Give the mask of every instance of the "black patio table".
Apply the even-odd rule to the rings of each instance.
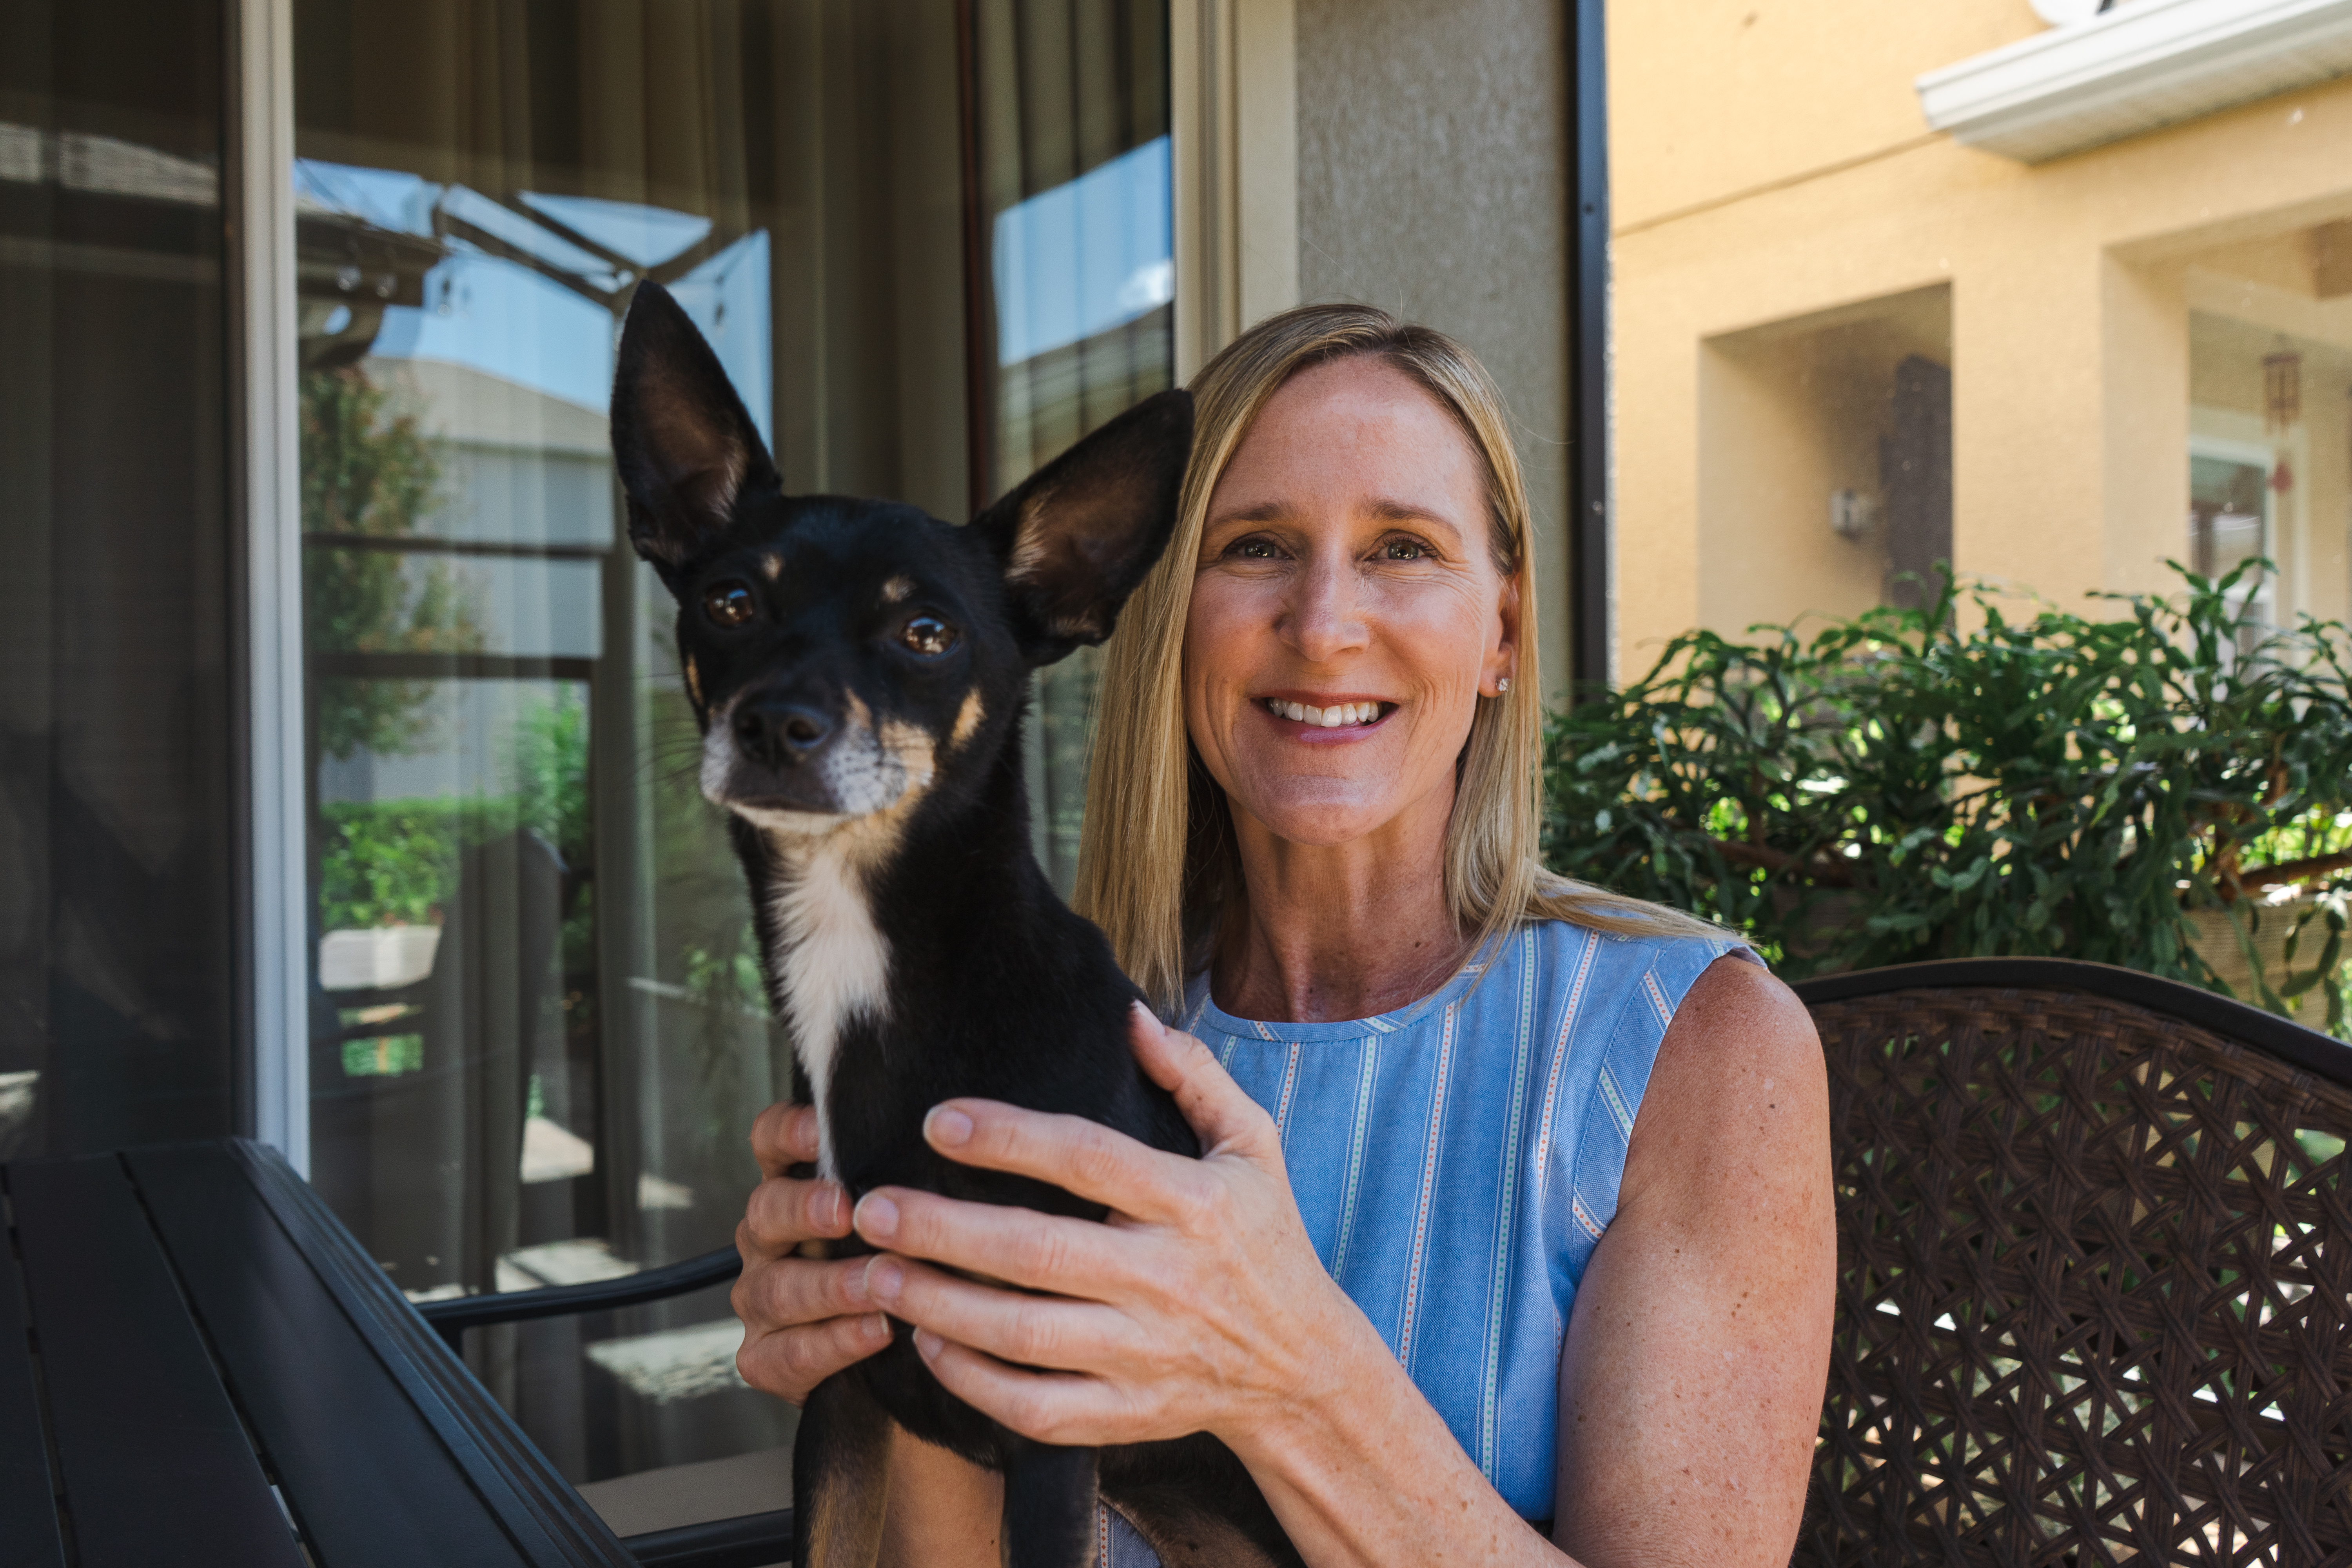
[[[640,1563],[515,1426],[317,1196],[272,1150],[238,1139],[0,1164],[12,1247],[0,1247],[0,1568],[314,1568],[639,1567]]]

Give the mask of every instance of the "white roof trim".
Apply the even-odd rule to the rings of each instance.
[[[1958,142],[2029,163],[2039,163],[2352,71],[2352,0],[2125,0],[2116,8],[2088,21],[2057,28],[1919,77],[1915,84],[1931,129],[1950,132]]]

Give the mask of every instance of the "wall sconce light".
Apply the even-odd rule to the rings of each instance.
[[[2265,355],[2262,362],[2264,384],[2266,428],[2284,434],[2302,418],[2300,405],[2302,354],[2292,351],[2283,351]]]
[[[1830,524],[1835,533],[1847,540],[1856,540],[1876,528],[1879,522],[1882,510],[1878,498],[1850,489],[1843,489],[1832,492],[1830,498]]]

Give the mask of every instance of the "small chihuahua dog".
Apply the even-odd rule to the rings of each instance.
[[[963,528],[892,502],[784,495],[772,459],[714,353],[667,292],[646,281],[634,297],[620,345],[611,427],[632,542],[677,598],[680,668],[702,733],[701,791],[723,808],[749,881],[771,997],[793,1039],[795,1098],[817,1110],[822,1172],[857,1195],[884,1184],[1096,1219],[1104,1210],[1045,1184],[945,1161],[922,1138],[925,1113],[949,1097],[980,1097],[1093,1119],[1159,1149],[1197,1155],[1198,1142],[1169,1095],[1143,1076],[1129,1047],[1132,986],[1100,931],[1060,902],[1032,854],[1019,740],[1031,671],[1108,636],[1118,611],[1167,544],[1192,433],[1189,394],[1164,392],[1102,427]],[[1233,1454],[1210,1436],[1100,1451],[1034,1443],[982,1415],[939,1385],[896,1321],[890,1345],[813,1391],[799,1423],[793,1458],[798,1568],[871,1568],[879,1548],[892,1423],[1004,1476],[1002,1552],[1007,1568],[1076,1568],[1093,1559],[1097,1489],[1172,1567],[1300,1562],[1261,1494]]]

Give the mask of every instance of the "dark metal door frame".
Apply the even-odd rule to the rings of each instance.
[[[1608,366],[1610,226],[1605,50],[1605,0],[1571,0],[1569,26],[1569,75],[1572,92],[1569,139],[1574,171],[1570,280],[1571,439],[1570,502],[1567,526],[1572,614],[1570,673],[1574,690],[1580,697],[1606,683],[1611,676],[1610,551],[1613,510],[1610,488]]]

